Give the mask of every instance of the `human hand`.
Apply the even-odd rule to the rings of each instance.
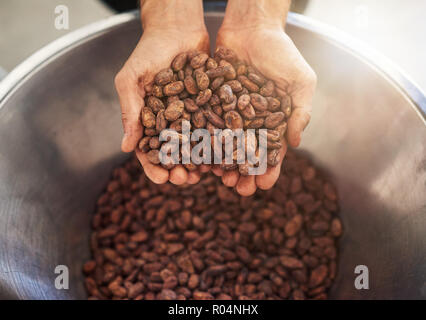
[[[221,46],[233,50],[240,59],[255,67],[267,78],[274,81],[278,95],[291,95],[293,108],[292,114],[288,122],[288,127],[286,135],[287,141],[292,147],[296,147],[300,144],[302,133],[310,120],[312,100],[316,85],[316,76],[314,72],[304,59],[284,30],[283,25],[287,14],[290,1],[262,0],[229,0],[224,22],[219,31],[217,39],[217,47]],[[235,187],[238,193],[244,196],[252,195],[259,188],[264,190],[272,188],[280,174],[281,164],[287,149],[286,141],[283,141],[283,147],[280,154],[280,162],[277,166],[268,168],[265,174],[261,175],[241,176],[237,170],[229,171],[224,171],[217,166],[213,166],[212,170],[217,176],[221,176],[224,184],[230,187]]]
[[[143,167],[146,174],[152,181],[158,184],[162,184],[168,181],[179,185],[185,183],[197,183],[200,178],[200,172],[209,171],[209,166],[201,166],[199,170],[188,172],[182,165],[178,165],[169,171],[159,165],[154,165],[147,159],[147,155],[138,150],[137,145],[143,135],[143,129],[140,117],[140,113],[144,105],[144,98],[147,90],[151,88],[156,74],[161,70],[170,66],[172,59],[180,53],[194,50],[209,53],[209,37],[204,24],[202,2],[198,0],[179,1],[175,0],[146,0],[141,3],[141,14],[144,32],[135,49],[115,79],[115,84],[120,100],[124,133],[121,149],[125,152],[131,152],[136,150],[136,154]]]

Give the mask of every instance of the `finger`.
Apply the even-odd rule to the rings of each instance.
[[[298,147],[301,141],[302,134],[309,122],[311,117],[311,111],[307,108],[300,107],[293,110],[290,118],[288,121],[288,128],[286,136],[289,143],[292,147]]]
[[[196,171],[192,171],[188,173],[188,178],[187,183],[190,184],[195,184],[199,182],[201,178],[201,174],[198,170]]]
[[[206,173],[210,171],[211,169],[211,165],[203,164],[201,164],[199,169],[201,173]]]
[[[281,165],[287,150],[287,145],[284,143],[283,147],[280,152],[280,159],[278,164],[274,167],[268,167],[265,174],[256,176],[255,177],[257,187],[263,190],[267,190],[273,187],[279,177],[281,168]]]
[[[147,177],[152,181],[157,184],[162,184],[166,183],[169,179],[169,171],[161,167],[162,166],[152,164],[148,159],[146,153],[143,153],[139,151],[136,151],[137,158],[138,158],[142,166]]]
[[[219,177],[221,177],[223,174],[223,169],[221,169],[219,165],[213,165],[211,169],[214,174]]]
[[[316,85],[316,76],[313,70],[306,64],[303,75],[297,83],[292,86],[290,94],[292,99],[292,113],[288,121],[287,140],[292,147],[297,147],[300,143],[302,134],[311,119],[312,105],[312,101]]]
[[[236,186],[236,191],[242,196],[250,196],[254,194],[256,190],[255,176],[254,175],[250,175],[248,176],[240,176],[239,180]]]
[[[234,170],[230,171],[224,171],[223,175],[222,176],[222,183],[226,186],[231,187],[235,187],[239,179],[240,175],[238,171],[237,170]]]
[[[124,134],[121,147],[123,152],[132,152],[143,135],[143,129],[140,120],[140,112],[144,104],[144,100],[143,100],[145,93],[143,89],[138,85],[138,81],[132,77],[121,71],[115,78],[115,85],[119,97],[121,108],[123,128],[124,128]]]
[[[177,165],[177,166],[173,168],[170,172],[170,176],[169,178],[170,182],[176,185],[181,185],[187,182],[188,178],[188,173],[186,169],[181,165]]]

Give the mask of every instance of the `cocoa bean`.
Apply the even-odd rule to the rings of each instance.
[[[184,80],[184,84],[185,88],[189,94],[194,95],[198,94],[199,90],[196,82],[192,76],[191,74],[190,76],[186,76]]]
[[[284,120],[285,116],[283,112],[276,112],[271,114],[265,118],[264,126],[269,129],[273,129],[275,128]]]
[[[190,60],[190,64],[193,69],[196,69],[202,67],[205,63],[209,57],[208,54],[204,53],[202,53],[194,57]]]
[[[174,74],[172,69],[168,68],[166,68],[157,73],[154,79],[155,83],[160,86],[164,86],[173,81]]]
[[[234,111],[230,111],[225,113],[224,118],[226,127],[232,130],[238,129],[242,129],[243,127],[243,120],[238,112]]]
[[[184,83],[181,81],[175,81],[164,86],[163,91],[163,93],[167,96],[172,96],[180,94],[185,88]]]
[[[222,102],[226,103],[227,104],[231,103],[233,101],[234,97],[232,90],[230,86],[226,84],[223,84],[219,89],[218,95]]]
[[[172,69],[175,71],[179,71],[183,69],[187,61],[188,54],[185,52],[180,54],[175,57],[172,63]]]
[[[166,120],[170,121],[174,121],[181,117],[184,109],[184,105],[183,101],[179,100],[172,102],[166,109],[164,113]]]
[[[141,115],[142,123],[145,128],[154,128],[156,124],[156,117],[150,108],[146,107],[143,107],[141,113]]]
[[[195,103],[199,106],[201,106],[207,103],[210,99],[212,95],[212,93],[211,89],[207,89],[205,90],[200,92],[196,98]]]
[[[207,89],[209,86],[210,82],[209,78],[205,72],[200,71],[196,71],[195,73],[196,81],[198,88],[198,89],[202,91]]]

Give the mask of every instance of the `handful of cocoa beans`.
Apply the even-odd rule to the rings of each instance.
[[[160,164],[167,169],[172,169],[176,164],[160,161],[160,150],[164,141],[160,141],[159,134],[166,129],[172,129],[181,134],[183,120],[189,121],[191,131],[197,129],[206,129],[215,139],[215,129],[223,129],[240,130],[255,129],[254,142],[247,143],[247,135],[244,139],[246,149],[250,145],[256,155],[260,155],[259,129],[266,129],[266,147],[263,154],[266,158],[268,166],[276,166],[280,161],[280,152],[287,127],[286,120],[290,117],[292,108],[290,95],[278,96],[273,81],[267,79],[253,67],[247,65],[236,57],[233,51],[225,48],[218,48],[212,59],[208,54],[195,51],[181,53],[175,57],[170,68],[162,70],[155,76],[154,83],[147,93],[145,99],[145,105],[141,112],[141,121],[144,128],[144,136],[140,141],[138,147],[142,152],[147,153],[149,160],[155,164]],[[254,165],[246,160],[242,163],[238,159],[236,149],[241,142],[233,140],[232,163],[223,161],[229,152],[224,142],[221,147],[223,156],[220,165],[222,169],[229,170],[239,169],[241,175],[247,175],[249,167]],[[197,166],[192,162],[184,165],[189,171],[196,170]],[[196,144],[191,142],[191,148]]]

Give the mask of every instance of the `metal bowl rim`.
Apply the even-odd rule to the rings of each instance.
[[[387,58],[361,41],[354,38],[345,33],[340,31],[335,28],[302,15],[291,12],[289,14],[287,22],[293,25],[307,30],[311,32],[324,37],[341,45],[382,73],[390,82],[397,86],[406,97],[413,103],[418,114],[426,125],[426,96],[417,84],[413,81],[397,66]],[[82,41],[95,36],[112,28],[126,23],[139,17],[137,10],[132,12],[115,15],[80,28],[56,40],[42,48],[25,60],[10,72],[0,83],[0,110],[8,97],[24,83],[26,78],[39,69],[46,62],[62,52],[78,44]],[[206,16],[218,16],[224,14],[221,12],[205,12]]]

